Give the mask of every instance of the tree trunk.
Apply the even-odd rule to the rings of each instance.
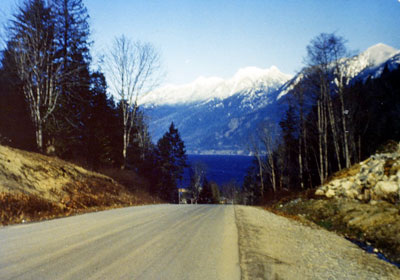
[[[320,183],[322,184],[324,181],[324,164],[323,155],[324,157],[323,150],[323,125],[322,108],[322,104],[321,100],[318,100],[317,102],[318,118],[317,123],[318,121],[318,132],[319,160],[319,171]]]
[[[304,124],[303,105],[304,105],[303,101],[303,93],[301,90],[299,97],[299,102],[300,126],[299,145],[298,155],[299,165],[299,173],[300,185],[303,190],[304,188],[303,169],[303,156],[302,149],[304,133]]]
[[[275,168],[272,155],[270,155],[269,158],[271,169],[272,182],[272,186],[275,194],[276,190],[276,179]]]
[[[260,195],[262,199],[264,195],[264,189],[263,174],[263,170],[261,157],[257,152],[257,158],[259,166],[260,185]]]
[[[344,143],[344,150],[345,162],[346,168],[349,168],[351,164],[351,162],[349,152],[348,135],[346,119],[346,112],[344,104],[343,90],[341,87],[339,90],[339,97],[341,105],[342,119],[342,124]]]
[[[123,149],[122,153],[123,157],[123,162],[121,168],[123,171],[126,167],[127,150],[127,131],[126,127],[124,127],[123,140]]]
[[[327,93],[327,104],[331,129],[333,140],[335,151],[336,156],[338,165],[338,169],[340,170],[342,169],[341,162],[340,152],[338,136],[337,135],[337,128],[335,119],[333,109],[332,101],[329,95],[329,93]]]
[[[327,121],[327,117],[326,108],[323,107],[323,122],[324,126],[323,133],[323,139],[324,157],[324,182],[328,175],[328,163],[329,165],[328,158],[328,134]]]
[[[36,123],[36,141],[37,147],[40,153],[43,153],[43,127],[42,122],[41,120],[37,120]]]
[[[302,189],[304,189],[303,174],[303,168],[302,151],[302,135],[300,135],[299,140],[299,150],[298,154],[299,168],[299,173],[300,185]]]

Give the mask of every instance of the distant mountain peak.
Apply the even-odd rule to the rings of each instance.
[[[145,106],[160,105],[167,105],[188,104],[198,102],[203,102],[214,99],[224,99],[241,92],[246,92],[258,87],[275,87],[280,86],[292,77],[283,73],[275,66],[271,66],[270,68],[264,69],[256,67],[247,67],[239,69],[231,78],[225,79],[218,77],[207,77],[201,76],[191,83],[180,85],[168,85],[158,89],[145,96],[140,100],[140,104]]]
[[[382,43],[378,43],[370,47],[359,55],[359,56],[363,56],[368,60],[370,64],[374,65],[378,65],[386,61],[391,57],[400,52],[399,50],[387,45]]]
[[[238,70],[235,74],[232,79],[239,79],[251,77],[255,78],[258,77],[267,76],[271,77],[280,76],[283,74],[276,66],[271,66],[270,68],[264,69],[256,67],[251,66],[249,67],[245,67]]]
[[[383,52],[388,54],[393,53],[393,54],[400,51],[399,50],[392,47],[383,43],[378,43],[370,47],[365,51],[363,52],[374,53]]]

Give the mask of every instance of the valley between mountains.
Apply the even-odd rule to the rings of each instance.
[[[179,130],[190,154],[211,154],[248,155],[251,151],[251,138],[257,138],[256,130],[267,122],[278,124],[287,108],[287,98],[296,85],[303,81],[306,75],[303,70],[294,76],[282,73],[277,67],[273,66],[268,69],[262,69],[254,67],[247,67],[239,70],[232,78],[224,79],[217,77],[200,77],[191,83],[182,85],[168,85],[158,89],[144,96],[139,102],[148,117],[149,131],[154,141],[158,140],[172,121]],[[386,67],[390,71],[397,69],[400,62],[400,51],[384,44],[379,43],[354,56],[340,60],[344,75],[348,78],[348,84],[379,78]]]

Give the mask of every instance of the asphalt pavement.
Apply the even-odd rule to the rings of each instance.
[[[231,279],[240,279],[238,237],[233,206],[211,205],[153,205],[118,209],[36,223],[9,226],[0,228],[0,279]]]

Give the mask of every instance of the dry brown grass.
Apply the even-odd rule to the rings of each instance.
[[[59,159],[38,154],[0,146],[0,224],[18,223],[24,221],[34,221],[75,214],[127,206],[162,203],[160,199],[151,196],[147,191],[149,187],[147,182],[132,171],[116,169],[104,170],[109,176],[99,173],[92,172],[73,164]]]
[[[280,216],[288,218],[292,220],[298,221],[299,222],[303,222],[303,218],[302,220],[298,215],[290,214],[289,213],[278,210],[275,208],[271,206],[263,206],[265,207],[261,207],[265,210],[273,213]]]
[[[18,223],[31,221],[36,220],[41,220],[45,218],[53,218],[69,214],[67,209],[65,207],[64,209],[59,205],[45,199],[32,195],[21,194],[16,194],[0,193],[0,200],[1,204],[0,211],[0,224],[5,225],[14,223]]]
[[[142,177],[141,177],[135,172],[131,170],[122,170],[119,168],[104,168],[99,170],[100,173],[105,175],[113,179],[120,184],[125,186],[128,190],[132,191],[141,190],[148,190],[150,186],[148,181]]]

